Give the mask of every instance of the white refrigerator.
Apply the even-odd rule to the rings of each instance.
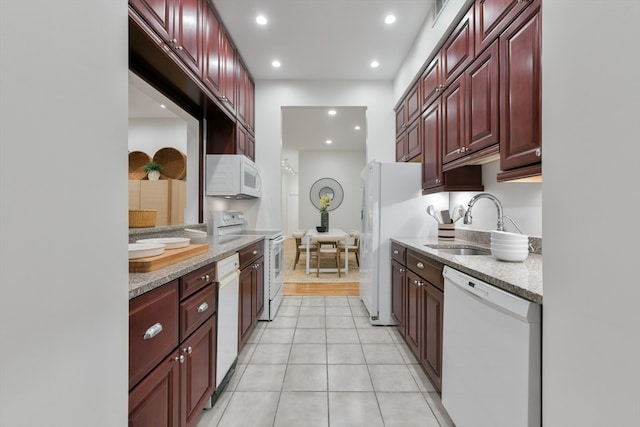
[[[375,325],[395,325],[391,315],[391,237],[414,237],[427,236],[429,227],[426,211],[426,198],[421,195],[421,163],[371,162],[361,172],[361,194],[360,255],[360,281],[359,290],[360,296],[368,311],[370,322]]]

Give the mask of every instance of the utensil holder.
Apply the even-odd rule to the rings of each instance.
[[[443,241],[453,241],[455,238],[455,223],[438,223],[438,240]]]

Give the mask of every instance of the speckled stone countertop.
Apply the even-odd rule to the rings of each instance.
[[[439,261],[446,265],[499,288],[533,302],[542,304],[543,289],[542,280],[542,256],[538,254],[531,254],[522,262],[510,262],[500,261],[490,255],[455,255],[443,253],[437,249],[430,248],[424,245],[430,244],[447,245],[465,245],[477,247],[483,247],[489,249],[489,246],[470,241],[458,239],[446,243],[439,241],[435,237],[425,238],[409,237],[405,238],[392,238],[391,240],[428,257]]]
[[[236,252],[240,249],[264,239],[264,236],[250,235],[229,238],[231,237],[224,237],[220,240],[218,237],[208,236],[209,249],[207,253],[198,255],[160,269],[146,273],[129,273],[129,300],[150,291],[169,282],[201,267],[224,258]],[[147,238],[146,235],[143,237],[136,233],[138,238]],[[169,237],[169,234],[163,234],[163,237]],[[194,227],[188,227],[182,226],[182,228],[196,228]],[[165,232],[171,230],[161,230]]]

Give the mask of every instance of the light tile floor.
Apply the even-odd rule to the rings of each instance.
[[[395,327],[372,326],[368,321],[366,310],[358,297],[337,297],[305,296],[301,297],[285,297],[275,320],[271,322],[260,322],[239,356],[236,372],[212,409],[205,411],[197,427],[330,427],[384,426],[389,427],[455,427],[440,402],[440,398]]]

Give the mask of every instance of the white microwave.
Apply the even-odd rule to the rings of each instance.
[[[236,155],[226,154],[218,155],[216,154],[206,155],[206,171],[205,194],[209,196],[237,199],[257,198],[261,196],[262,182],[259,170],[253,161],[244,155]]]

